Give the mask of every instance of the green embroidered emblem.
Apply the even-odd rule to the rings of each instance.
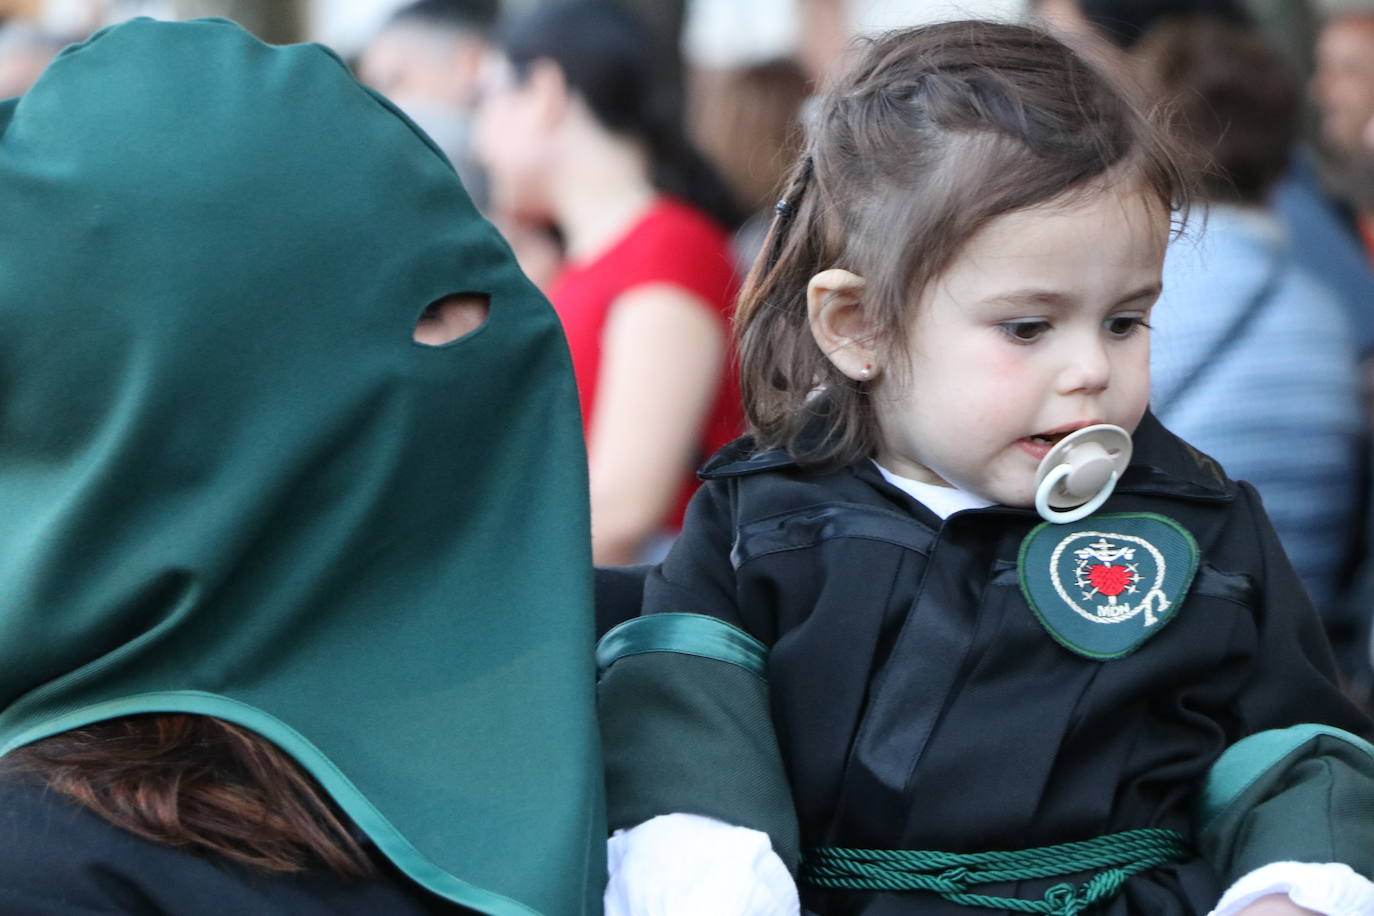
[[[1119,658],[1131,653],[1173,619],[1190,586],[1198,564],[1198,548],[1191,534],[1171,519],[1156,514],[1105,514],[1064,525],[1041,523],[1022,542],[1019,559],[1019,575],[1022,592],[1039,621],[1056,641],[1078,654],[1095,659]]]

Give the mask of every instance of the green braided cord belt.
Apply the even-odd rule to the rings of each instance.
[[[1185,861],[1194,854],[1184,836],[1173,830],[1147,828],[1106,835],[1088,840],[1016,851],[961,854],[931,851],[857,849],[821,846],[806,851],[798,879],[803,883],[828,889],[895,891],[933,891],[952,902],[963,905],[1053,916],[1073,916],[1114,897],[1128,878],[1153,867]],[[969,892],[978,885],[1065,876],[1092,870],[1098,873],[1081,885],[1056,883],[1038,900],[992,896]]]

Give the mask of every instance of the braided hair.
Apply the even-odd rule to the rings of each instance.
[[[823,96],[759,259],[746,279],[735,318],[743,394],[750,428],[761,448],[786,448],[801,462],[818,465],[846,464],[875,453],[879,434],[866,383],[845,377],[820,350],[810,332],[806,293],[810,277],[827,268],[842,267],[866,278],[863,307],[881,355],[894,366],[905,365],[905,332],[915,303],[977,231],[999,215],[1089,192],[1114,179],[1133,183],[1168,212],[1183,214],[1191,192],[1166,135],[1118,89],[1059,41],[1030,27],[966,20],[895,32],[871,40],[855,67]]]

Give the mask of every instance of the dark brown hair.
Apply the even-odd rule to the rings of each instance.
[[[650,177],[656,189],[683,199],[730,229],[741,223],[737,202],[715,169],[686,137],[683,93],[676,69],[675,49],[663,46],[643,22],[623,4],[606,0],[562,0],[532,5],[500,28],[497,39],[519,80],[523,82],[536,60],[555,62],[569,88],[580,97],[600,125],[610,132],[642,142],[648,157]]]
[[[1117,89],[1058,40],[1027,27],[967,20],[896,32],[872,40],[855,67],[824,95],[764,248],[741,292],[736,322],[745,408],[759,447],[785,447],[802,463],[838,465],[874,454],[879,437],[866,385],[841,374],[815,343],[809,329],[806,298],[807,281],[821,270],[840,266],[865,278],[863,309],[884,361],[900,366],[912,305],[979,229],[1001,214],[1052,202],[1112,179],[1133,183],[1170,213],[1186,207],[1187,185],[1163,134]]]
[[[1204,16],[1167,19],[1145,35],[1132,54],[1144,86],[1164,103],[1172,132],[1198,160],[1201,194],[1209,201],[1259,204],[1285,171],[1298,134],[1302,100],[1300,82],[1281,55],[1259,33]]]
[[[153,714],[105,721],[55,735],[14,751],[0,762],[7,768],[37,775],[53,790],[128,832],[167,846],[216,855],[268,872],[294,872],[321,867],[346,878],[365,878],[375,873],[373,864],[350,831],[349,822],[333,808],[324,792],[290,757],[257,734],[215,718],[180,714]]]

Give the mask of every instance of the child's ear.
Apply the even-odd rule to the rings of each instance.
[[[869,381],[877,372],[873,330],[863,306],[864,279],[848,270],[833,268],[817,273],[809,282],[807,290],[808,315],[811,331],[820,349],[844,375],[857,381]]]

